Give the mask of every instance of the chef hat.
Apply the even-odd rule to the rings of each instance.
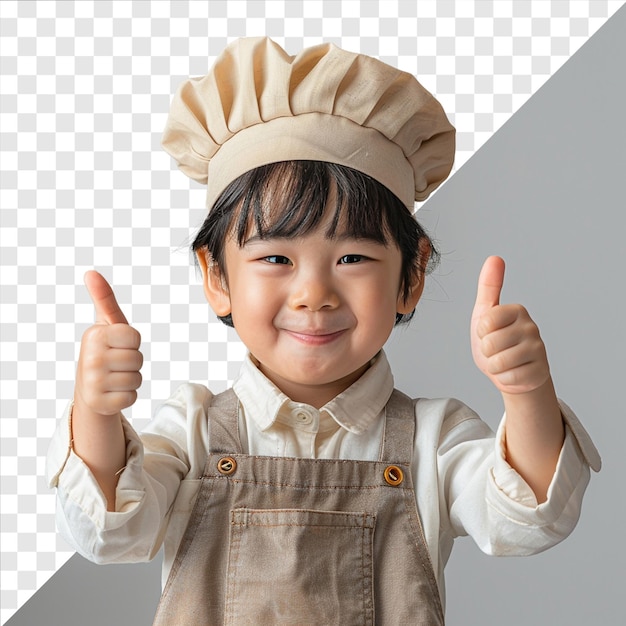
[[[288,160],[315,160],[341,164],[365,173],[390,189],[413,212],[414,200],[423,201],[448,176],[454,159],[455,132],[438,101],[411,75],[366,55],[349,52],[327,43],[305,49],[293,57],[267,37],[238,39],[230,44],[217,59],[207,75],[185,81],[174,96],[162,141],[164,147],[186,175],[207,186],[207,205],[210,209],[224,188],[240,175],[261,165]]]

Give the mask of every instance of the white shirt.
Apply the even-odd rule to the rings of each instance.
[[[566,423],[566,436],[546,502],[538,505],[533,491],[505,460],[502,440],[504,417],[496,435],[471,409],[455,399],[420,399],[415,402],[417,421],[412,471],[418,509],[443,601],[445,568],[455,536],[470,535],[484,553],[499,555],[527,555],[543,551],[565,538],[576,526],[591,467],[598,472],[601,461],[593,444],[571,410],[561,402],[561,410]],[[48,453],[47,470],[49,485],[58,488],[57,524],[65,539],[83,556],[98,563],[150,561],[164,543],[163,584],[166,580],[193,505],[208,452],[206,409],[214,395],[202,384],[183,384],[159,410],[140,437],[125,420],[127,463],[116,488],[116,512],[106,511],[106,499],[85,463],[72,451],[70,441],[70,408],[63,414]],[[359,380],[320,409],[291,401],[263,375],[248,357],[233,388],[240,401],[239,424],[243,450],[252,455],[378,460],[383,437],[384,407],[395,386],[387,358],[382,351]]]

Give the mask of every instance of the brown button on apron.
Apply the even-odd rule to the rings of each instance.
[[[242,454],[238,431],[237,399],[232,389],[216,396],[208,412],[209,444],[210,450],[195,505],[161,598],[154,624],[160,626],[225,625],[439,625],[445,622],[434,572],[418,515],[410,471],[415,425],[414,402],[396,389],[386,407],[385,434],[379,462],[251,456]]]

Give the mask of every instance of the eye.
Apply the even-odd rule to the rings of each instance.
[[[290,264],[291,262],[287,257],[280,255],[271,255],[262,258],[262,260],[268,263],[275,264]]]
[[[341,257],[339,261],[340,264],[352,264],[361,262],[366,258],[362,255],[356,254],[349,254]]]

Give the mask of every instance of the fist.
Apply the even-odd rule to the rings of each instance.
[[[473,357],[477,366],[501,392],[512,394],[526,393],[543,385],[551,377],[544,344],[540,336],[538,328],[524,307],[518,304],[500,305],[500,297],[504,279],[505,266],[502,258],[493,256],[488,258],[483,265],[478,282],[477,295],[471,322],[471,344]]]
[[[80,401],[93,412],[103,415],[117,415],[121,410],[134,404],[142,380],[140,370],[143,363],[143,357],[140,351],[140,334],[129,325],[117,302],[109,283],[97,272],[91,271],[85,274],[85,283],[95,308],[95,323],[84,334],[82,338],[76,378],[75,401]]]

